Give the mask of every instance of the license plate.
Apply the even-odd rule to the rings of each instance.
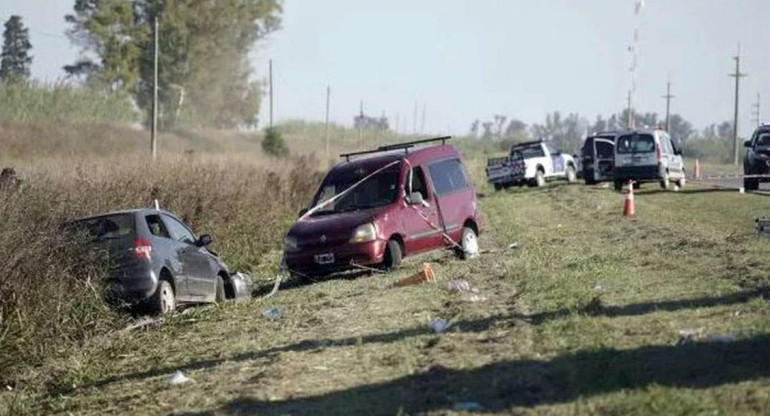
[[[334,256],[333,252],[328,254],[323,254],[315,255],[315,260],[317,264],[322,265],[326,265],[334,263]]]

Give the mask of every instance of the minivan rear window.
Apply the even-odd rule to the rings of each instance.
[[[617,154],[640,153],[647,153],[655,151],[655,146],[654,137],[649,134],[636,134],[632,135],[628,135],[620,136],[617,142]]]
[[[135,224],[134,215],[130,214],[118,214],[107,216],[97,217],[77,221],[71,224],[68,229],[74,232],[83,232],[94,241],[114,240],[128,238],[133,238],[135,231]]]

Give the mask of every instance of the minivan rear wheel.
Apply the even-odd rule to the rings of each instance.
[[[225,284],[224,279],[222,275],[218,275],[217,278],[216,290],[216,294],[215,299],[216,303],[221,303],[226,301],[227,300],[225,288]]]
[[[478,256],[479,252],[478,238],[476,232],[472,228],[468,227],[463,227],[460,243],[461,249],[457,250],[459,257],[464,260],[470,259]]]
[[[667,173],[664,173],[660,183],[661,188],[665,190],[669,189],[670,185],[670,181],[669,177]]]
[[[401,247],[398,241],[392,239],[388,241],[386,248],[385,256],[382,264],[382,268],[387,271],[394,270],[400,266],[402,259],[403,254],[402,253]]]

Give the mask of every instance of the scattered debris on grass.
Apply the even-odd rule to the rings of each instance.
[[[430,264],[431,263],[423,263],[421,271],[416,274],[409,277],[403,279],[393,284],[391,287],[394,288],[427,283],[436,283],[436,276]]]
[[[171,386],[175,386],[184,384],[193,381],[193,380],[189,378],[181,371],[176,371],[168,380],[168,384]]]
[[[158,326],[163,323],[163,318],[154,318],[146,317],[141,319],[135,323],[124,328],[119,332],[122,334],[138,329],[141,329],[153,326]]]
[[[471,287],[469,282],[465,280],[461,279],[457,279],[451,281],[446,284],[446,290],[452,293],[466,292],[471,291]]]
[[[449,322],[442,318],[437,318],[430,322],[428,326],[435,332],[439,334],[443,333],[449,328],[451,324]]]
[[[282,315],[282,311],[278,308],[264,308],[262,311],[262,315],[267,318],[272,319],[277,319],[281,317]]]
[[[519,246],[520,245],[516,242],[509,244],[507,248],[507,249],[511,250],[513,249],[517,249]]]

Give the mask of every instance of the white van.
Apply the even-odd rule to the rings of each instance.
[[[627,131],[617,135],[615,150],[615,167],[613,176],[615,189],[619,190],[630,180],[640,183],[647,182],[659,182],[663,189],[668,189],[672,181],[681,189],[684,189],[686,178],[684,164],[681,155],[681,151],[675,144],[668,133],[662,130]]]

